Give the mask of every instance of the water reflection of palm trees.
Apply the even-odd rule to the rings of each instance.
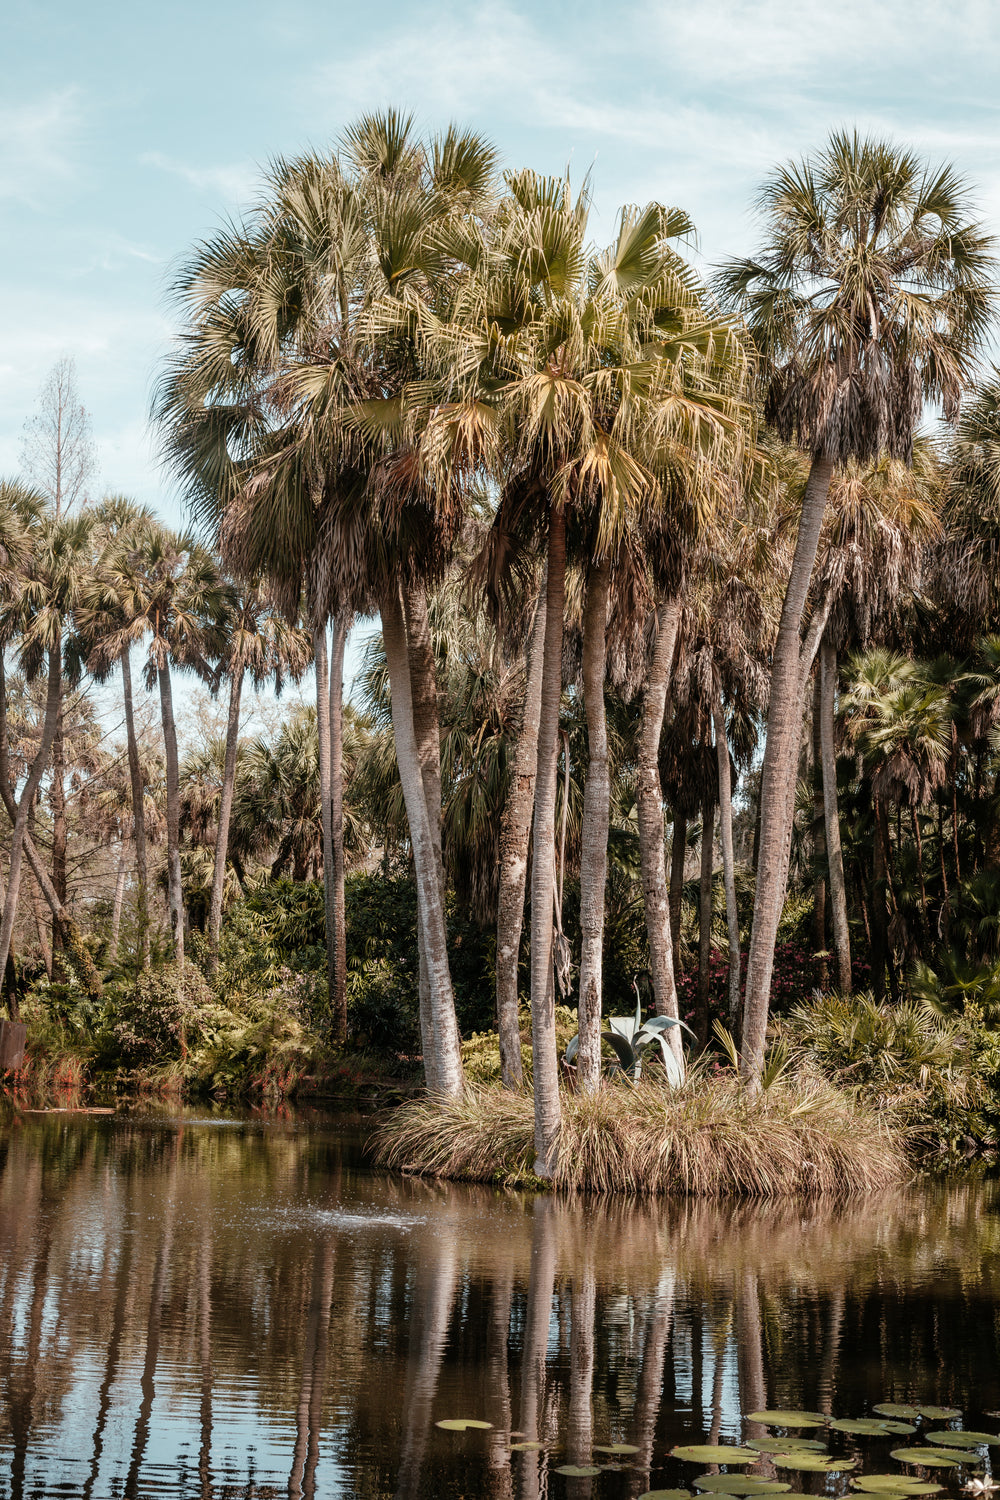
[[[1000,1253],[995,1189],[967,1185],[831,1214],[809,1209],[672,1204],[601,1204],[365,1175],[333,1139],[279,1126],[244,1131],[136,1125],[18,1127],[0,1164],[0,1487],[15,1500],[57,1478],[83,1499],[169,1488],[162,1457],[171,1451],[201,1500],[240,1493],[251,1477],[247,1442],[255,1444],[256,1483],[278,1486],[297,1500],[345,1488],[374,1500],[414,1500],[447,1490],[459,1471],[468,1492],[499,1500],[539,1500],[554,1464],[593,1462],[593,1444],[634,1443],[619,1489],[633,1496],[682,1478],[664,1459],[675,1442],[747,1436],[740,1414],[766,1404],[802,1404],[831,1412],[909,1393],[976,1410],[1000,1405],[993,1336]],[[444,1434],[433,1424],[451,1416],[477,1416],[494,1424],[490,1433]],[[511,1429],[545,1450],[511,1451]],[[591,1481],[569,1480],[569,1493],[583,1500]]]

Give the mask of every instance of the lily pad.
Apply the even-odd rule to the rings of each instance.
[[[919,1404],[917,1408],[923,1417],[933,1420],[953,1420],[961,1417],[961,1409],[942,1406],[925,1405]]]
[[[887,1402],[877,1404],[872,1408],[875,1412],[887,1417],[898,1418],[915,1419],[920,1416],[921,1410],[918,1406],[898,1403]]]
[[[619,1444],[601,1445],[593,1445],[593,1452],[618,1455],[633,1455],[641,1451],[639,1446],[626,1443],[617,1443]]]
[[[883,1419],[869,1418],[867,1419],[840,1419],[829,1422],[830,1427],[834,1430],[856,1435],[882,1436],[891,1434],[900,1435],[912,1435],[917,1429],[911,1424]]]
[[[561,1474],[568,1477],[592,1477],[597,1476],[602,1472],[600,1468],[593,1466],[564,1465],[556,1468],[554,1472]]]
[[[863,1476],[851,1480],[852,1487],[867,1493],[886,1495],[927,1495],[940,1493],[942,1487],[929,1481],[921,1481],[897,1474],[884,1474]]]
[[[925,1433],[928,1444],[951,1447],[970,1447],[989,1444],[996,1445],[1000,1444],[1000,1436],[983,1432],[946,1429]]]
[[[534,1441],[520,1441],[510,1444],[510,1451],[542,1451],[545,1445],[540,1442]]]
[[[436,1427],[449,1431],[464,1431],[468,1429],[492,1429],[493,1424],[487,1421],[475,1419],[443,1419],[435,1423]]]
[[[915,1446],[892,1451],[891,1457],[900,1462],[908,1464],[917,1464],[927,1467],[948,1467],[965,1465],[974,1465],[984,1462],[978,1453],[929,1447]]]
[[[755,1449],[758,1453],[767,1454],[807,1451],[825,1453],[827,1449],[825,1443],[817,1439],[787,1437],[783,1438],[769,1438],[748,1440],[745,1446]]]
[[[675,1447],[672,1451],[672,1456],[689,1462],[713,1464],[749,1464],[758,1461],[759,1455],[754,1450],[734,1445],[688,1445]]]
[[[820,1454],[804,1452],[775,1454],[772,1460],[775,1467],[803,1472],[835,1473],[850,1470],[857,1466],[857,1459],[829,1458]]]
[[[824,1414],[804,1411],[763,1410],[746,1414],[746,1420],[763,1424],[787,1427],[813,1427],[823,1425],[829,1420]]]
[[[683,1489],[663,1489],[645,1492],[639,1496],[637,1500],[691,1500],[690,1491]]]
[[[740,1497],[771,1494],[782,1494],[791,1490],[791,1484],[770,1480],[761,1476],[733,1474],[704,1474],[692,1481],[696,1489],[710,1493]]]

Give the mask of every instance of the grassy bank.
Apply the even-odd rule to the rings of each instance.
[[[818,1078],[799,1076],[778,1082],[751,1099],[731,1076],[700,1075],[675,1092],[655,1083],[605,1087],[596,1096],[566,1095],[556,1187],[599,1193],[696,1195],[710,1197],[862,1196],[886,1190],[909,1175],[903,1134],[880,1115]],[[424,1098],[404,1104],[380,1122],[373,1142],[378,1161],[387,1167],[430,1176],[519,1185],[533,1181],[533,1104],[531,1095],[472,1085],[460,1101]]]

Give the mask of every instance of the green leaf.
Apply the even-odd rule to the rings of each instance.
[[[534,1441],[521,1441],[510,1444],[510,1451],[542,1451],[545,1445],[540,1442]]]
[[[919,1413],[926,1418],[933,1420],[953,1420],[961,1417],[961,1410],[956,1408],[920,1404],[918,1408]]]
[[[978,1453],[927,1447],[916,1446],[908,1448],[903,1448],[892,1451],[890,1456],[899,1462],[927,1467],[947,1467],[963,1465],[977,1465],[984,1461]]]
[[[803,1472],[816,1472],[835,1473],[856,1468],[857,1461],[843,1458],[828,1458],[820,1454],[804,1452],[793,1452],[774,1455],[773,1460],[775,1467]]]
[[[873,1407],[874,1411],[888,1417],[903,1418],[917,1418],[921,1413],[921,1409],[915,1406],[889,1402],[877,1404]]]
[[[449,1431],[464,1431],[468,1429],[492,1429],[493,1423],[476,1419],[444,1419],[435,1423],[436,1427]]]
[[[703,1474],[693,1481],[695,1488],[704,1492],[735,1496],[746,1496],[784,1493],[791,1489],[791,1484],[772,1480],[759,1476],[732,1474]]]
[[[761,1453],[773,1454],[778,1453],[786,1454],[801,1451],[809,1451],[825,1453],[827,1449],[825,1443],[817,1439],[790,1437],[747,1440],[746,1446],[750,1447]]]
[[[554,1472],[570,1477],[591,1477],[598,1476],[602,1472],[599,1467],[593,1466],[564,1465],[555,1468]]]
[[[929,1481],[921,1481],[897,1474],[860,1476],[851,1480],[851,1486],[866,1493],[900,1495],[927,1495],[940,1493],[942,1487]]]
[[[914,1426],[906,1423],[875,1419],[842,1419],[831,1421],[831,1429],[850,1434],[880,1436],[891,1434],[902,1435],[911,1435],[917,1430]]]
[[[639,1496],[637,1500],[691,1500],[691,1492],[684,1489],[659,1489],[661,1490],[648,1491]]]
[[[715,1464],[749,1464],[758,1461],[759,1455],[751,1449],[732,1445],[687,1445],[675,1447],[672,1451],[672,1456],[689,1462]]]
[[[796,1411],[766,1410],[752,1412],[746,1415],[746,1420],[763,1424],[787,1427],[811,1427],[823,1425],[829,1420],[824,1414],[805,1411]]]
[[[601,1445],[593,1445],[593,1452],[622,1455],[631,1455],[641,1452],[639,1446],[626,1443],[617,1443],[619,1444]]]
[[[928,1432],[924,1435],[928,1443],[946,1446],[967,1447],[990,1444],[995,1445],[1000,1444],[1000,1436],[976,1431],[965,1431],[948,1429]]]

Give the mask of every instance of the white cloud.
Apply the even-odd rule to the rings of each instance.
[[[253,198],[258,190],[261,176],[260,168],[251,163],[240,163],[207,167],[196,167],[177,160],[162,152],[144,152],[139,158],[140,164],[157,168],[183,180],[200,193],[223,199],[230,205],[241,205]]]
[[[75,87],[45,94],[30,102],[0,107],[0,197],[16,198],[36,208],[42,202],[53,184],[64,184],[76,176],[75,149],[82,122],[79,94]]]

